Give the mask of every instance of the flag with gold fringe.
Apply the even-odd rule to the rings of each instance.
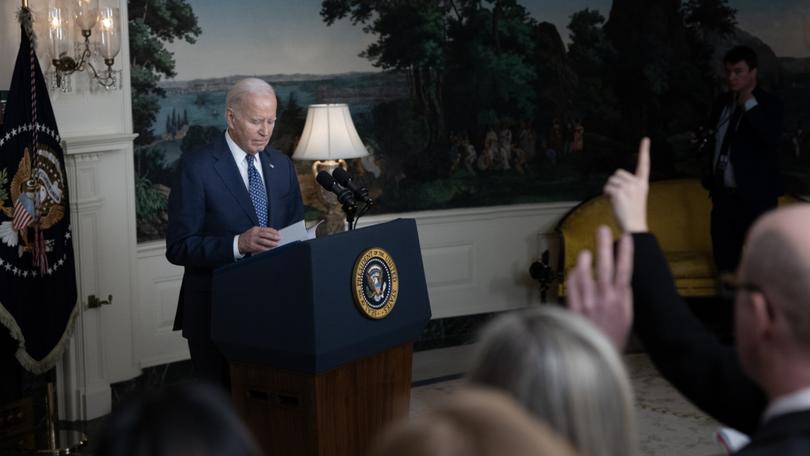
[[[71,235],[68,192],[63,150],[60,145],[60,138],[45,82],[36,55],[31,13],[27,6],[20,10],[21,42],[11,82],[0,140],[0,323],[7,328],[17,344],[16,357],[24,368],[33,373],[44,373],[57,363],[72,331],[78,310],[74,258]]]

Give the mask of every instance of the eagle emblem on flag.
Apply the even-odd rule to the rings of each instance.
[[[40,230],[47,230],[61,220],[64,215],[63,197],[64,193],[64,180],[58,160],[52,152],[43,148],[37,151],[39,155],[39,168],[33,170],[30,151],[26,148],[10,186],[10,205],[6,206],[4,199],[8,193],[0,194],[0,210],[11,219],[0,223],[0,242],[11,247],[18,247],[18,257],[28,253],[33,254],[35,241],[29,233],[34,226]],[[47,241],[43,244],[46,255],[53,248]]]

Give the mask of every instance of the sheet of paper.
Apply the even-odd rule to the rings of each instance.
[[[309,234],[306,228],[303,220],[292,224],[279,230],[281,237],[281,239],[277,247],[296,241],[305,241],[310,239]]]
[[[316,231],[319,225],[325,221],[326,220],[322,219],[316,223],[308,228],[307,229],[308,239],[315,239],[316,237]]]

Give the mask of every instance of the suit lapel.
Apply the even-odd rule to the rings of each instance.
[[[251,200],[230,150],[223,136],[219,146],[214,154],[215,158],[214,169],[221,179],[224,185],[233,196],[245,213],[251,220],[254,226],[258,226],[258,220]]]

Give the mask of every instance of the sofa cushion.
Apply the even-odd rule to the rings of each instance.
[[[675,279],[686,278],[713,278],[715,274],[712,256],[701,252],[663,252],[666,258],[673,276]]]
[[[706,191],[697,179],[673,179],[650,183],[647,211],[650,232],[655,235],[664,252],[675,280],[675,285],[682,296],[714,296],[717,291],[710,235],[710,222],[711,202]],[[561,267],[563,273],[567,273],[575,264],[578,253],[584,249],[595,250],[595,231],[598,225],[605,224],[611,228],[615,238],[619,232],[608,198],[602,194],[581,203],[564,216],[556,228],[562,238]],[[787,195],[780,198],[779,204],[783,205],[798,202],[799,198]],[[564,283],[560,283],[559,292],[561,296],[565,294]]]

